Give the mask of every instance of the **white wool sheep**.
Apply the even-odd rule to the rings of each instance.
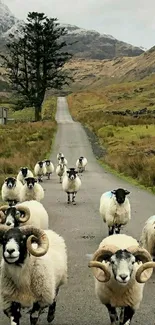
[[[153,260],[155,259],[155,215],[154,215],[150,217],[149,218],[145,223],[144,228],[143,228],[140,240],[140,245],[146,249],[147,249],[150,254],[151,255]]]
[[[82,156],[76,161],[76,166],[80,174],[81,173],[86,170],[85,169],[85,168],[87,164],[88,163],[86,158]]]
[[[16,204],[16,203],[21,201],[21,193],[23,186],[23,185],[20,181],[13,177],[10,177],[6,178],[2,186],[1,193],[2,199],[4,202],[8,202],[10,204]]]
[[[12,207],[6,206],[2,206],[0,207],[1,217],[1,223],[5,223],[7,226],[16,227],[26,225],[31,225],[41,229],[48,229],[49,221],[48,213],[47,212],[43,205],[40,202],[33,200],[29,201],[27,201],[17,204]]]
[[[23,187],[21,191],[21,202],[31,200],[35,200],[39,201],[43,200],[44,196],[44,189],[42,187],[34,177],[27,177],[29,178],[25,178],[25,185],[23,185]]]
[[[103,193],[100,199],[100,206],[99,210],[100,214],[103,219],[103,220],[107,225],[109,229],[109,235],[113,234],[114,232],[119,233],[121,228],[121,226],[123,226],[127,224],[131,218],[131,212],[130,203],[127,197],[126,197],[130,192],[126,190],[119,188],[121,189],[114,190],[107,192]]]
[[[49,160],[44,160],[44,162],[46,169],[46,174],[48,179],[50,179],[50,175],[54,172],[54,167],[53,163]]]
[[[37,162],[34,168],[34,173],[37,178],[38,176],[38,181],[41,182],[42,182],[42,177],[46,175],[46,169],[45,165],[43,161],[38,161],[40,162]]]
[[[66,246],[63,238],[53,231],[49,230],[44,231],[30,226],[26,226],[14,228],[8,230],[8,226],[0,225],[0,239],[3,246],[3,256],[1,264],[1,275],[0,273],[2,307],[4,312],[10,319],[12,324],[16,325],[19,324],[20,313],[21,307],[32,307],[30,314],[30,320],[31,324],[36,324],[41,313],[44,308],[48,307],[47,321],[51,322],[54,318],[56,306],[56,299],[60,286],[67,282],[67,257]],[[36,249],[31,241],[32,234],[37,240],[38,247]],[[5,236],[5,243],[3,240]]]
[[[59,163],[56,168],[56,173],[59,177],[60,179],[60,183],[62,183],[62,178],[65,173],[66,173],[67,169],[66,165],[62,163]]]
[[[130,236],[119,234],[112,235],[104,239],[100,244],[98,249],[95,253],[91,262],[89,262],[89,267],[92,267],[93,273],[95,277],[95,293],[102,303],[107,307],[112,325],[114,325],[118,321],[118,317],[116,308],[121,306],[120,324],[125,324],[129,325],[135,312],[139,307],[143,297],[143,291],[145,282],[149,279],[155,266],[155,263],[151,261],[151,255],[143,248],[141,248],[136,240]]]
[[[25,178],[28,177],[33,177],[33,173],[31,172],[32,171],[27,168],[29,167],[21,167],[19,172],[17,176],[17,180],[21,181],[23,185],[24,183],[25,185]]]
[[[70,196],[72,193],[72,202],[75,206],[75,197],[81,186],[81,181],[78,175],[77,176],[78,172],[74,169],[76,168],[70,168],[70,170],[67,170],[65,174],[64,175],[62,182],[62,186],[63,190],[67,193],[68,197],[68,200],[67,202],[69,205],[70,201]]]

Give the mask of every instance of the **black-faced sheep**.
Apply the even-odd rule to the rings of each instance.
[[[150,254],[151,255],[153,260],[155,260],[155,215],[153,215],[147,220],[142,231],[141,237],[140,240],[140,245],[146,249],[147,249]]]
[[[13,177],[9,177],[7,178],[6,178],[2,186],[1,193],[2,199],[4,202],[8,202],[11,205],[15,204],[21,201],[21,193],[23,186],[23,185],[20,181]]]
[[[64,174],[66,173],[67,169],[65,164],[60,162],[57,166],[56,169],[56,173],[59,177],[60,179],[60,183],[62,183],[62,179]]]
[[[84,172],[87,164],[87,159],[85,157],[81,156],[76,162],[76,166],[80,174],[81,172],[82,174],[83,170]]]
[[[43,161],[38,161],[40,162],[37,162],[34,168],[34,173],[36,177],[37,177],[39,182],[42,182],[43,180],[43,176],[47,175],[46,174],[46,169],[45,165]]]
[[[67,203],[69,204],[71,202],[71,198],[70,197],[72,193],[72,202],[74,205],[76,204],[75,199],[76,195],[79,190],[81,186],[81,181],[78,175],[77,176],[78,172],[74,169],[76,168],[70,168],[70,170],[67,170],[65,174],[64,175],[62,182],[62,186],[63,190],[67,193],[68,197],[68,199]]]
[[[41,201],[44,197],[44,191],[42,187],[34,177],[27,177],[29,178],[25,178],[25,183],[21,191],[21,202],[30,200],[34,200]]]
[[[53,163],[49,160],[44,160],[44,162],[46,169],[46,173],[48,180],[50,179],[50,175],[54,172],[54,167]]]
[[[21,167],[19,172],[17,176],[17,180],[21,181],[23,185],[24,183],[25,185],[25,178],[28,177],[33,177],[33,173],[27,168],[29,167]]]

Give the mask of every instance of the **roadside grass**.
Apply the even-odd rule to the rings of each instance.
[[[0,187],[7,176],[16,176],[20,167],[23,166],[27,166],[33,171],[35,163],[39,160],[44,159],[50,155],[52,143],[57,126],[54,118],[56,109],[56,99],[51,98],[47,98],[44,103],[42,112],[44,121],[38,122],[31,122],[32,113],[33,111],[29,109],[25,109],[21,111],[17,111],[13,113],[14,118],[18,116],[15,123],[9,123],[4,126],[0,126]],[[26,116],[28,111],[31,115]]]
[[[149,113],[135,117],[132,115],[114,115],[113,111],[125,111],[129,109],[134,112],[143,108],[146,108],[150,110],[155,109],[155,95],[153,79],[147,78],[139,82],[132,82],[108,86],[103,89],[77,93],[74,93],[68,96],[68,104],[73,118],[79,121],[90,129],[98,137],[100,145],[106,148],[106,153],[101,159],[101,163],[107,165],[118,173],[125,176],[133,179],[138,183],[150,189],[155,192],[155,114]]]

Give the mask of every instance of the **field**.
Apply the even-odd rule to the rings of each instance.
[[[1,186],[5,178],[10,175],[16,176],[18,171],[21,166],[27,166],[33,170],[35,163],[39,160],[44,159],[49,156],[51,149],[52,142],[56,128],[56,123],[54,119],[56,107],[56,98],[51,97],[46,99],[43,105],[42,115],[43,121],[41,122],[30,122],[33,120],[34,116],[33,110],[30,108],[26,108],[21,111],[13,111],[13,107],[11,107],[11,104],[8,104],[9,110],[9,116],[17,121],[11,121],[5,126],[0,126],[0,186]],[[2,105],[6,106],[6,103]]]
[[[155,91],[154,87],[155,81],[155,76],[152,76],[137,82],[129,82],[117,84],[91,91],[86,91],[74,93],[68,96],[69,107],[73,117],[89,128],[92,132],[96,134],[101,145],[106,149],[106,153],[101,159],[102,162],[107,164],[118,172],[135,179],[141,184],[155,191]]]

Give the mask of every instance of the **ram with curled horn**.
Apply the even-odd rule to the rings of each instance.
[[[0,243],[3,247],[3,255],[1,267],[1,273],[0,278],[2,307],[5,314],[10,318],[11,324],[19,324],[19,320],[21,316],[20,312],[22,307],[28,307],[32,308],[30,312],[30,321],[31,325],[37,323],[39,316],[44,308],[48,307],[47,321],[51,322],[54,318],[55,313],[57,296],[60,286],[67,282],[67,254],[64,239],[52,230],[43,230],[29,225],[25,226],[12,228],[5,225],[0,225]],[[37,247],[34,247],[34,242],[37,242]]]
[[[143,291],[145,283],[151,277],[155,264],[152,260],[149,252],[145,249],[139,246],[138,242],[131,236],[116,234],[108,237],[103,240],[99,246],[98,250],[94,253],[92,261],[90,261],[88,266],[92,268],[93,274],[95,278],[95,291],[102,304],[106,306],[108,310],[111,322],[111,324],[115,324],[118,320],[117,307],[121,307],[120,324],[130,324],[131,320],[143,297]]]
[[[48,225],[49,219],[48,214],[46,210],[43,205],[39,202],[34,200],[30,201],[27,201],[23,202],[11,207],[7,206],[0,207],[0,223],[4,223],[9,226],[16,227],[26,225],[31,225],[38,228],[43,229],[48,229]],[[2,213],[2,218],[1,216]]]

